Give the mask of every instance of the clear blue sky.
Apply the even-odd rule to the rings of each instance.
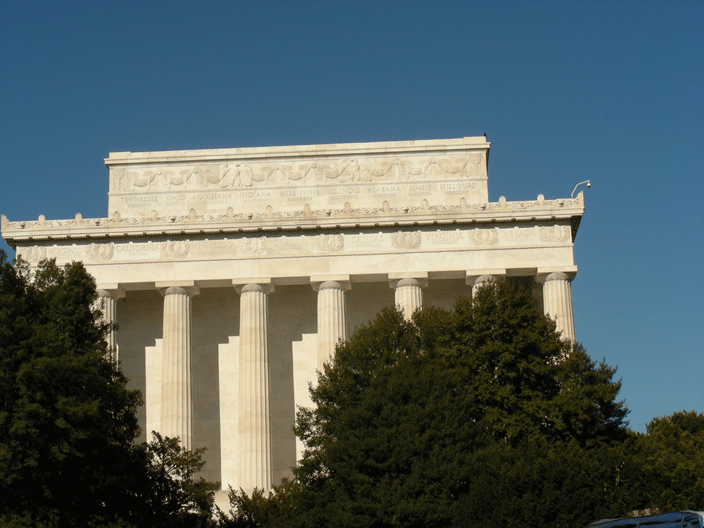
[[[572,286],[577,336],[594,358],[617,366],[633,429],[642,432],[650,419],[684,409],[704,410],[704,1],[529,2],[252,2],[222,1],[46,2],[6,0],[0,4],[0,211],[12,220],[54,219],[107,216],[108,177],[102,160],[112,151],[139,151],[447,138],[486,134],[492,145],[489,169],[490,200],[505,196],[509,200],[568,197],[577,181],[592,180],[575,250],[579,272]]]

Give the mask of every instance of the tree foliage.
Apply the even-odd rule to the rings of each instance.
[[[195,478],[205,463],[202,459],[205,448],[190,451],[182,447],[178,438],[162,437],[158,432],[152,432],[152,441],[142,446],[147,458],[147,469],[148,481],[145,512],[148,512],[149,526],[187,527],[210,526],[214,507],[214,492],[220,489],[220,483],[207,481],[201,477]]]
[[[108,358],[104,337],[107,327],[101,320],[96,298],[94,281],[80,264],[74,263],[59,269],[53,262],[45,261],[33,272],[24,264],[9,265],[3,253],[0,257],[0,507],[3,512],[29,513],[36,522],[51,525],[84,525],[95,520],[112,518],[133,507],[133,499],[123,479],[135,470],[132,442],[138,431],[135,409],[140,402],[139,393],[126,389],[126,379]]]
[[[103,322],[93,280],[79,262],[59,267],[52,261],[43,261],[34,270],[21,262],[11,265],[0,250],[0,525],[5,526],[111,526],[119,527],[202,526],[210,525],[215,484],[194,477],[202,467],[202,450],[191,452],[182,450],[178,440],[156,436],[150,444],[135,445],[134,440],[139,432],[135,409],[142,403],[140,393],[126,388],[127,380],[111,359],[104,338],[109,325]]]
[[[627,429],[625,404],[617,399],[620,385],[611,366],[592,361],[581,346],[559,339],[554,322],[537,310],[531,297],[504,282],[480,289],[474,300],[460,299],[452,312],[426,307],[407,322],[397,310],[385,309],[338,348],[334,360],[325,367],[311,393],[315,408],[299,410],[295,432],[306,444],[304,457],[294,472],[294,481],[276,489],[269,497],[231,493],[232,508],[241,526],[522,526],[582,526],[598,518],[621,515],[629,509],[643,508],[646,497],[633,498],[638,437]]]

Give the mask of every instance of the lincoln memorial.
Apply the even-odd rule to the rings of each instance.
[[[304,449],[292,432],[297,406],[310,406],[309,385],[316,383],[316,372],[333,354],[337,343],[385,306],[398,305],[407,317],[423,304],[451,308],[459,296],[471,296],[474,287],[501,277],[527,287],[566,339],[575,339],[570,285],[577,271],[573,255],[574,240],[584,208],[582,193],[573,198],[489,201],[487,172],[490,145],[483,136],[457,139],[350,144],[110,154],[105,163],[109,170],[108,216],[104,217],[58,220],[10,221],[2,216],[2,236],[31,266],[48,257],[60,264],[81,260],[96,280],[106,319],[118,323],[108,340],[132,386],[142,392],[145,402],[139,416],[145,441],[152,430],[180,438],[187,448],[207,447],[203,477],[242,489],[269,488],[289,473]]]

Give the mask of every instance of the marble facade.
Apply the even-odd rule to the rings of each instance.
[[[310,406],[308,388],[340,339],[383,307],[398,304],[407,316],[424,304],[451,308],[455,300],[487,281],[503,276],[529,287],[566,338],[575,339],[570,283],[576,273],[572,247],[584,208],[583,195],[563,199],[489,202],[487,170],[490,145],[483,136],[448,140],[111,154],[105,161],[109,171],[108,217],[89,219],[10,221],[2,216],[2,236],[30,265],[51,257],[59,263],[81,260],[96,279],[107,317],[120,325],[109,339],[132,386],[141,390],[146,401],[139,414],[143,429],[181,438],[186,447],[207,447],[204,477],[238,489],[267,488],[289,473],[303,449],[292,432],[297,405]]]

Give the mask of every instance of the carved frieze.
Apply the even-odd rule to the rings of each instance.
[[[482,152],[460,156],[415,158],[364,158],[332,159],[307,163],[279,163],[235,162],[219,164],[202,164],[190,166],[155,169],[146,168],[129,170],[114,168],[111,172],[112,179],[111,192],[152,192],[192,189],[209,189],[246,188],[275,186],[364,183],[406,181],[413,179],[480,178],[486,175],[485,156]]]

